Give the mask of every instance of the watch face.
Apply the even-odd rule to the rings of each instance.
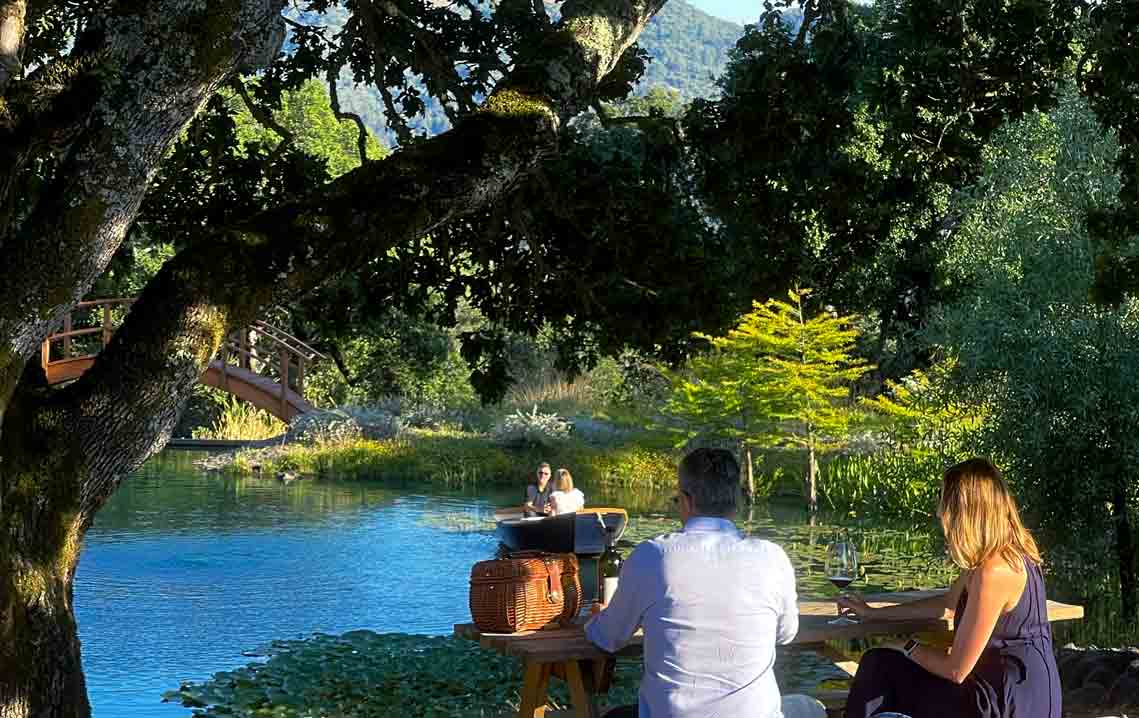
[[[906,642],[903,649],[906,654],[911,653],[920,643],[915,639],[911,639]]]

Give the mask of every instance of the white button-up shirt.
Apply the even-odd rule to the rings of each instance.
[[[680,532],[663,535],[638,545],[621,567],[619,586],[608,607],[587,624],[586,635],[596,646],[613,653],[627,642],[639,626],[644,628],[644,674],[639,695],[639,718],[781,718],[780,695],[773,671],[776,645],[790,643],[799,629],[794,570],[783,548],[768,541],[742,536],[732,521],[708,517],[692,517]]]

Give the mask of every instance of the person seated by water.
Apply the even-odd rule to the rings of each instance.
[[[1031,533],[1022,524],[1015,501],[998,469],[987,459],[974,458],[951,467],[944,473],[937,512],[951,558],[963,571],[946,594],[896,606],[873,608],[855,595],[838,599],[839,607],[867,621],[938,618],[953,609],[956,628],[951,649],[907,641],[902,648],[876,648],[863,655],[847,701],[846,718],[866,718],[894,712],[915,718],[1061,718],[1061,685],[1054,657],[1040,553]]]
[[[742,535],[733,522],[740,497],[739,466],[730,451],[700,448],[687,455],[679,465],[676,497],[683,529],[639,544],[622,566],[615,595],[587,622],[586,638],[606,652],[617,652],[641,626],[644,632],[644,674],[639,693],[639,704],[611,710],[606,717],[675,718],[826,718],[823,705],[805,696],[781,696],[773,670],[777,644],[788,644],[798,632],[798,611],[794,570],[784,550],[772,542]]]
[[[573,479],[571,473],[566,468],[559,468],[556,472],[556,477],[554,481],[556,490],[549,496],[553,507],[553,514],[557,515],[577,512],[584,507],[584,496],[582,492],[574,487]]]
[[[523,507],[524,516],[529,517],[537,515],[551,515],[553,508],[549,501],[549,497],[554,488],[551,482],[551,467],[549,463],[543,462],[538,466],[535,483],[528,484],[526,488],[526,497]]]

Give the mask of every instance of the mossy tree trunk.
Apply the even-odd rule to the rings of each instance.
[[[72,586],[82,535],[88,522],[81,508],[81,472],[67,438],[67,410],[51,402],[42,402],[32,393],[19,392],[7,406],[5,430],[0,437],[0,594],[0,718],[29,718],[43,716],[83,717],[89,712],[72,600]]]
[[[89,715],[72,602],[72,582],[84,532],[126,475],[165,444],[189,395],[229,328],[250,321],[266,308],[458,218],[483,210],[530,175],[543,157],[556,150],[560,126],[591,103],[598,87],[665,0],[567,0],[559,28],[522,56],[477,113],[436,138],[411,145],[381,162],[370,162],[300,199],[251,217],[240,227],[216,228],[168,262],[143,291],[120,330],[81,379],[59,390],[45,387],[39,370],[38,349],[55,322],[88,292],[117,250],[167,149],[205,102],[230,76],[268,63],[282,45],[284,0],[120,0],[84,33],[69,56],[0,87],[0,718],[83,718]],[[58,160],[58,169],[29,206],[21,206],[14,176],[44,156]],[[23,3],[0,0],[2,9]]]

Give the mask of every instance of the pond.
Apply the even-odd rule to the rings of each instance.
[[[157,457],[128,479],[98,517],[86,540],[75,583],[75,603],[94,718],[186,716],[189,709],[159,702],[162,692],[251,661],[243,654],[271,641],[358,629],[436,635],[449,634],[453,623],[468,620],[467,593],[470,566],[494,554],[492,508],[517,502],[519,492],[504,489],[455,491],[359,482],[297,482],[286,486],[273,480],[205,475],[191,464],[198,454],[171,451]],[[926,527],[862,526],[851,521],[824,517],[813,527],[799,506],[773,505],[757,509],[739,523],[745,530],[781,542],[798,568],[800,595],[830,596],[836,593],[821,574],[824,546],[842,530],[861,545],[865,575],[854,588],[870,591],[943,585],[952,578],[939,539]],[[596,490],[584,488],[589,503],[627,506],[632,516],[625,545],[675,528],[678,522],[666,513],[669,495]],[[828,671],[796,656],[790,682],[818,682]]]

